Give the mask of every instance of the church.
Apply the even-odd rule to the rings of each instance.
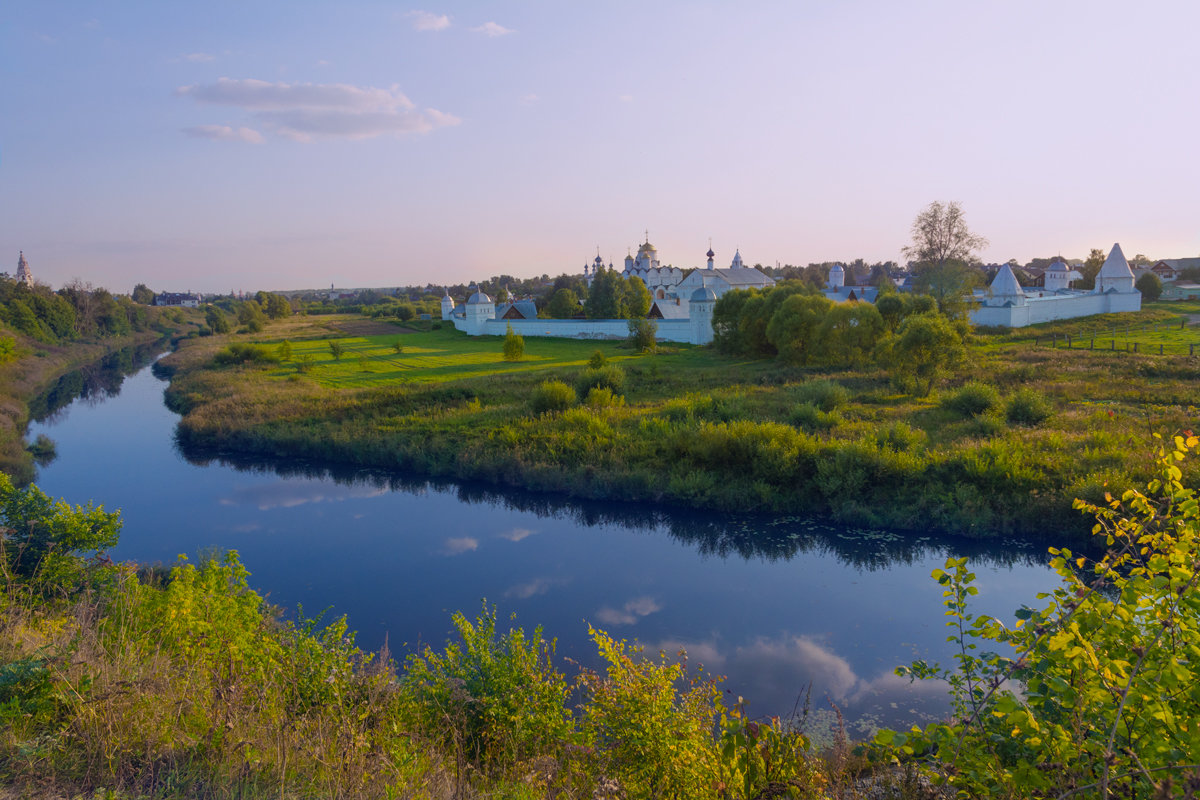
[[[23,283],[27,286],[32,288],[34,284],[34,280],[29,265],[23,254],[20,250],[15,279],[19,282]]]

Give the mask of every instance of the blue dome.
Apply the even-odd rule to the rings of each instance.
[[[467,301],[468,305],[472,305],[486,303],[492,303],[493,301],[491,297],[482,291],[476,291]]]
[[[717,298],[715,292],[711,289],[705,286],[703,286],[694,290],[690,298],[690,302],[715,301]]]

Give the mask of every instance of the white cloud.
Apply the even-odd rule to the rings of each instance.
[[[499,537],[514,542],[519,542],[535,533],[534,531],[523,528],[515,528],[512,530],[499,534]]]
[[[283,137],[305,142],[320,138],[370,138],[385,134],[424,133],[434,129],[458,124],[461,120],[454,115],[431,108],[420,110],[395,86],[387,89],[340,84],[295,84],[248,79],[221,78],[215,83],[184,86],[176,90],[176,95],[190,97],[201,103],[239,107],[251,112],[259,125]]]
[[[458,538],[449,538],[444,541],[443,553],[451,556],[473,551],[477,549],[479,545],[478,539],[471,537],[462,537]]]
[[[604,607],[599,610],[596,615],[601,622],[610,626],[633,625],[641,618],[660,611],[662,607],[657,601],[650,597],[644,596],[628,601],[620,610],[609,607]]]
[[[508,598],[526,599],[534,596],[544,594],[554,587],[567,584],[564,579],[539,577],[525,583],[514,585],[505,591],[504,596]]]
[[[408,12],[407,16],[412,19],[413,28],[418,31],[441,31],[450,27],[451,22],[448,16],[443,14],[439,15],[432,12],[419,10]]]
[[[202,125],[182,129],[184,133],[191,137],[222,141],[235,141],[256,144],[261,144],[265,140],[258,131],[244,127],[234,128],[230,126],[210,125]]]
[[[515,30],[504,27],[495,22],[490,21],[478,26],[470,29],[474,32],[482,33],[490,37],[498,37],[514,33]]]
[[[210,62],[214,60],[215,56],[211,54],[200,52],[184,54],[181,58],[184,61],[196,63]]]

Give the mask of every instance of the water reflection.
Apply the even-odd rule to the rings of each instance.
[[[94,405],[119,395],[123,383],[126,378],[149,364],[165,350],[162,342],[126,347],[114,351],[97,361],[61,376],[51,387],[29,403],[31,419],[35,422],[50,425],[59,420],[61,412],[78,399],[89,405]]]
[[[633,531],[664,533],[695,548],[700,555],[722,558],[736,557],[770,562],[791,560],[802,554],[836,557],[842,563],[868,572],[924,562],[934,555],[971,558],[972,563],[1000,567],[1043,565],[1046,561],[1046,543],[1010,538],[988,540],[942,536],[920,536],[878,529],[853,528],[802,516],[714,513],[612,501],[578,500],[552,494],[501,489],[485,484],[431,478],[403,473],[204,449],[179,441],[175,446],[190,463],[205,467],[216,464],[246,473],[308,479],[305,484],[286,482],[237,490],[236,497],[221,502],[252,505],[261,509],[384,495],[395,491],[416,495],[432,491],[453,494],[461,503],[535,514],[539,518],[562,520],[584,527],[618,526]],[[446,540],[445,551],[450,555],[476,550],[479,541],[467,537]],[[499,535],[517,543],[534,531],[518,528]]]

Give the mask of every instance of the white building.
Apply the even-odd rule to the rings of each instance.
[[[16,274],[16,280],[23,283],[32,288],[34,284],[32,273],[22,251],[20,251]]]
[[[1136,311],[1141,309],[1141,294],[1134,286],[1134,276],[1119,244],[1115,244],[1097,275],[1094,289],[1087,291],[1068,288],[1071,281],[1081,276],[1058,261],[1046,272],[1046,287],[1039,289],[1022,289],[1009,265],[1002,266],[987,290],[976,295],[980,305],[970,313],[970,319],[975,325],[1021,327],[1038,323],[1104,313]]]

